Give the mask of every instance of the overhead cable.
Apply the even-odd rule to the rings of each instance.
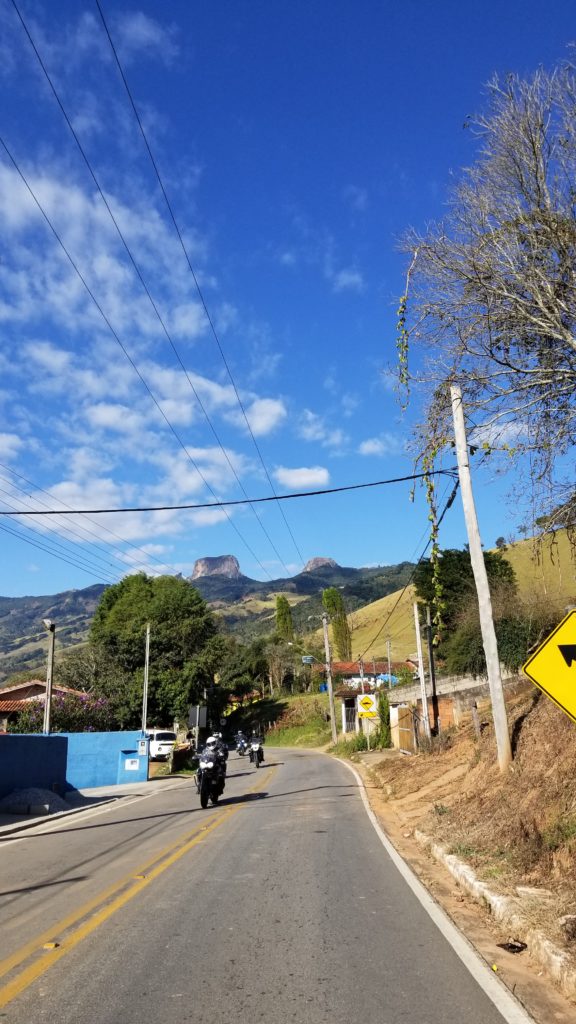
[[[150,145],[124,71],[99,1],[95,0],[98,11],[130,103],[170,216],[209,326],[231,383],[244,421],[271,489],[274,499],[278,498],[269,472],[254,434],[237,386],[210,313],[174,212],[155,158]],[[301,563],[305,561],[281,505],[277,505]]]
[[[20,167],[4,139],[0,135],[0,144],[58,243],[62,249],[66,257],[127,360],[130,364],[151,398],[164,421],[191,463],[208,490],[213,496],[215,500],[213,507],[221,507],[226,517],[244,545],[269,579],[271,576],[229,515],[173,425],[168,418],[162,407],[133,359],[126,348],[66,246]]]
[[[383,632],[407,590],[413,581],[418,566],[424,558],[432,542],[430,538],[418,559],[405,585],[401,591],[391,610],[382,624],[367,645],[364,652],[359,658],[360,661],[365,657],[366,653]],[[446,513],[452,505],[455,499],[459,486],[458,478],[437,522],[438,528],[443,520]]]
[[[114,226],[118,236],[157,318],[168,342],[183,372],[208,425],[234,476],[244,496],[248,498],[245,488],[196,388],[183,361],[139,266],[118,223],[89,158],[81,142],[28,27],[15,0],[11,0],[12,4],[65,121]],[[254,516],[280,562],[288,572],[288,568],[256,511],[252,508]]]
[[[445,470],[416,474],[382,480],[302,492],[294,492],[272,496],[232,500],[223,502],[169,505],[89,509],[69,509],[57,511],[59,515],[116,513],[197,510],[231,507],[244,505],[249,503],[256,504],[274,501],[284,501],[329,495],[354,491],[416,480],[426,477],[437,476],[448,476],[453,477],[454,470]],[[32,510],[15,513],[11,512],[1,513],[9,515],[43,516],[53,514],[54,511]]]

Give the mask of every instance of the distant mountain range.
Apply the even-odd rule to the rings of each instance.
[[[227,629],[247,638],[271,632],[274,627],[276,594],[285,593],[292,606],[294,625],[299,632],[306,632],[311,627],[307,617],[321,613],[321,590],[331,586],[341,588],[347,609],[351,612],[402,587],[410,575],[412,564],[406,562],[393,566],[362,568],[346,568],[327,558],[313,558],[301,573],[294,576],[261,582],[244,576],[235,557],[227,555],[214,558],[199,559],[195,564],[190,581],[223,620]],[[105,589],[104,585],[99,584],[80,590],[70,590],[55,595],[17,598],[0,597],[0,687],[11,675],[25,671],[44,670],[48,636],[42,626],[42,619],[50,618],[57,624],[57,646],[72,646],[85,640],[94,612]]]

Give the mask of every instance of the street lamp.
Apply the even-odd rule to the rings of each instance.
[[[51,728],[51,714],[52,692],[53,669],[54,659],[55,633],[55,624],[49,619],[42,620],[44,628],[48,631],[49,637],[47,666],[46,689],[44,710],[43,731],[46,734],[50,734]]]

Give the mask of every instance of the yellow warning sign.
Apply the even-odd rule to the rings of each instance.
[[[571,611],[523,665],[523,672],[567,714],[576,722],[576,611]]]
[[[378,717],[377,702],[377,696],[374,694],[364,694],[357,697],[358,711],[358,716],[361,718],[374,718]]]

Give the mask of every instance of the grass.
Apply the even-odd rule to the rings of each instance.
[[[340,756],[349,758],[356,753],[362,751],[367,750],[367,740],[365,734],[359,733],[347,740],[340,740],[329,748],[330,753]]]
[[[330,726],[323,721],[317,722],[312,721],[304,725],[275,729],[267,733],[267,742],[274,746],[290,746],[317,747],[326,745],[330,739]]]
[[[392,636],[391,653],[393,661],[402,661],[415,652],[414,621],[413,613],[414,587],[409,585],[395,609],[394,608],[400,594],[400,590],[353,612],[352,618],[354,626],[352,637],[352,649],[353,659],[357,659],[361,653],[368,668],[371,659],[382,660],[387,657],[386,638]],[[372,644],[372,639],[390,614],[385,631],[381,633],[377,640]],[[313,634],[315,642],[322,643],[322,633],[320,629]]]
[[[532,539],[519,541],[509,546],[503,553],[514,569],[517,578],[519,595],[527,600],[538,596],[544,598],[553,597],[555,603],[572,603],[576,595],[576,563],[565,531],[559,531],[554,539],[547,537],[543,539],[540,552],[536,549]]]

